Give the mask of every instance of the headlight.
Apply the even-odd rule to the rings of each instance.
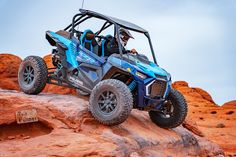
[[[136,73],[136,77],[137,76],[142,79],[146,79],[148,77],[146,75],[137,71]]]

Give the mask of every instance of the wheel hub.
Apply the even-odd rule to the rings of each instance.
[[[106,91],[104,92],[99,96],[98,103],[99,109],[102,113],[109,114],[110,114],[115,111],[117,105],[117,101],[116,97],[114,93],[110,91]]]
[[[174,108],[172,102],[168,101],[166,101],[161,109],[161,112],[165,118],[170,118],[173,114]]]
[[[32,83],[34,79],[35,75],[34,74],[34,70],[32,66],[28,66],[24,69],[23,76],[24,82],[28,85]]]

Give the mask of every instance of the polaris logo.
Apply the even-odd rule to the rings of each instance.
[[[79,86],[83,85],[83,82],[79,80],[74,77],[70,76],[68,76],[68,80],[73,83]]]

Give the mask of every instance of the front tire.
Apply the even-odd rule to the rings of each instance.
[[[19,68],[18,75],[18,81],[20,88],[24,93],[29,94],[33,94],[35,95],[39,93],[43,90],[46,85],[47,81],[48,73],[46,64],[42,58],[37,56],[29,56],[24,59]]]
[[[186,101],[182,94],[179,91],[172,89],[171,90],[168,97],[167,98],[166,102],[165,102],[160,110],[161,111],[155,111],[153,110],[149,111],[149,115],[151,120],[157,125],[163,128],[174,128],[182,124],[185,119],[186,118],[188,109]]]
[[[89,102],[89,109],[91,112],[94,118],[104,125],[117,125],[125,121],[128,117],[133,107],[133,99],[132,94],[130,90],[127,85],[122,82],[118,80],[112,79],[109,79],[102,81],[97,84],[92,91]]]

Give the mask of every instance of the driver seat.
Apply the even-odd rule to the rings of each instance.
[[[84,31],[80,38],[81,45],[87,49],[88,50],[96,54],[97,56],[98,54],[98,44],[95,38],[95,34],[89,29],[88,29]]]

